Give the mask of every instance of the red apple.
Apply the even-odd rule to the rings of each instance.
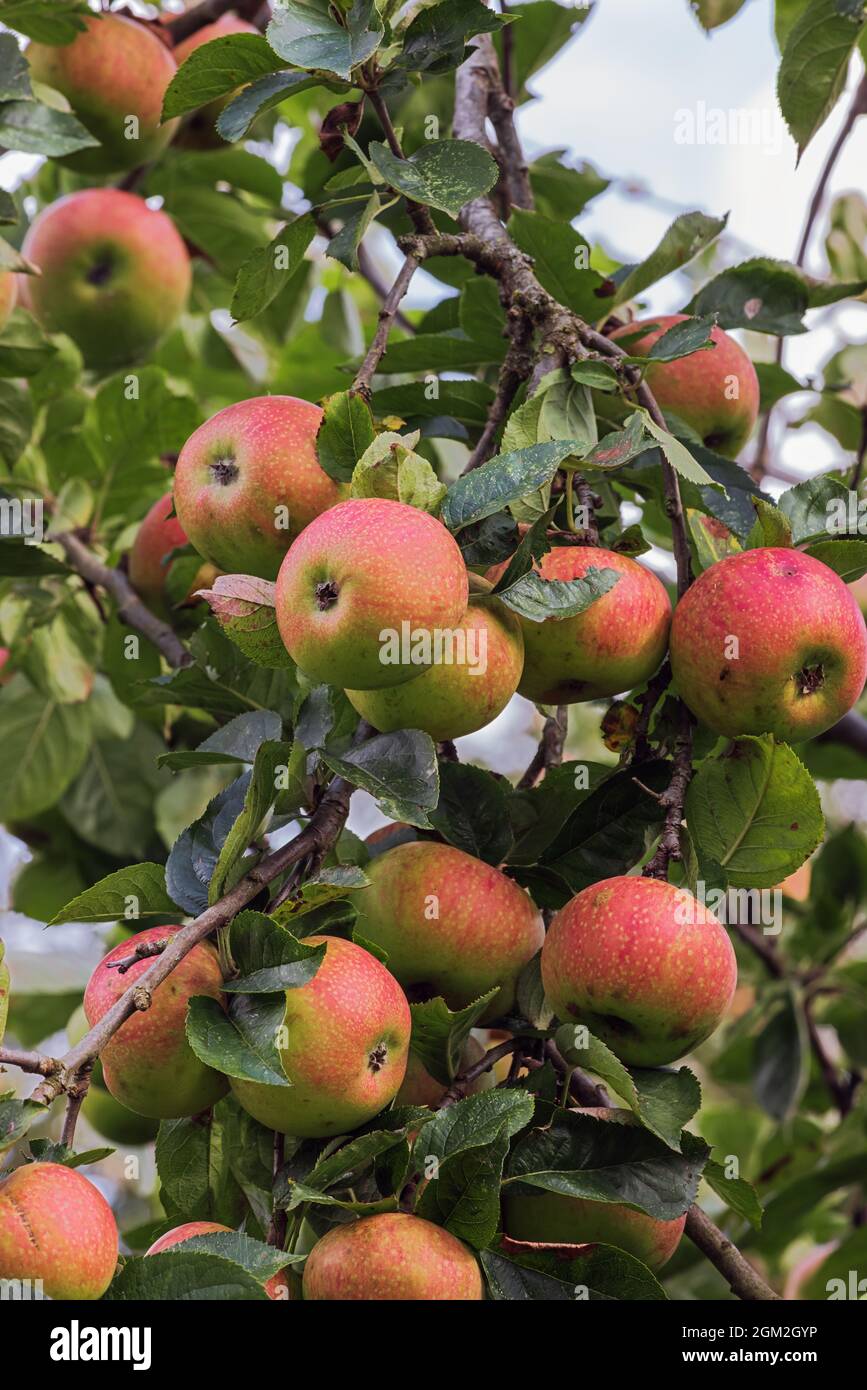
[[[0,1280],[42,1280],[42,1293],[54,1300],[100,1300],[115,1273],[118,1251],[118,1231],[111,1208],[97,1188],[77,1170],[56,1163],[38,1162],[20,1166],[0,1181]]]
[[[327,942],[326,957],[309,983],[286,991],[286,1007],[278,1045],[289,1086],[285,1087],[231,1078],[232,1090],[243,1108],[266,1127],[295,1136],[320,1138],[350,1132],[369,1120],[392,1101],[405,1076],[412,1019],[405,996],[390,972],[370,953],[347,939],[312,936],[304,940],[311,945]]]
[[[98,175],[131,169],[156,159],[171,139],[178,121],[160,124],[163,96],[178,67],[173,54],[149,26],[119,14],[106,13],[83,20],[87,28],[67,44],[29,43],[26,53],[33,78],[59,91],[68,101],[74,114],[101,145],[63,157],[61,161],[80,172]]]
[[[134,1013],[117,1031],[100,1054],[105,1085],[112,1096],[137,1114],[159,1118],[192,1116],[211,1107],[229,1088],[225,1077],[198,1060],[185,1037],[188,999],[202,995],[222,1001],[222,975],[215,950],[207,943],[199,943],[187,954],[166,980],[154,990],[150,1008]],[[84,1005],[88,1022],[92,1028],[115,1002],[153,963],[152,957],[138,960],[121,974],[117,966],[131,959],[135,945],[153,945],[170,940],[178,926],[159,926],[139,932],[129,941],[120,943],[103,958],[92,975],[85,992]]]
[[[1,272],[0,277],[0,331],[4,328],[15,307],[17,296],[16,276],[11,272]]]
[[[606,879],[579,892],[554,917],[541,952],[542,979],[547,999],[560,1020],[584,1025],[628,1065],[651,1067],[668,1065],[691,1051],[715,1031],[731,1002],[737,980],[736,959],[726,931],[717,918],[686,890],[652,878],[621,876]]]
[[[186,304],[191,282],[190,260],[184,243],[168,215],[152,209],[137,195],[112,188],[91,188],[68,195],[43,210],[31,226],[24,241],[23,255],[40,269],[40,276],[20,276],[19,289],[25,302],[48,332],[65,332],[77,342],[89,367],[110,368],[134,362],[148,354],[173,326]]]
[[[129,577],[132,585],[149,606],[161,612],[167,606],[166,583],[171,566],[168,562],[173,550],[185,546],[188,542],[187,536],[176,516],[172,515],[172,493],[167,493],[152,505],[141,524],[129,553]],[[213,565],[203,564],[197,572],[190,586],[187,601],[200,589],[209,587],[218,573]]]
[[[671,635],[671,664],[680,694],[694,714],[716,732],[730,736],[772,733],[780,740],[796,742],[814,737],[835,724],[860,698],[867,676],[867,629],[856,600],[844,582],[827,566],[803,552],[788,548],[757,548],[723,559],[703,572],[676,606]]]
[[[387,951],[389,968],[415,1000],[442,995],[450,1008],[461,1009],[495,987],[499,990],[479,1022],[489,1021],[508,1011],[514,1001],[516,982],[521,971],[542,945],[544,930],[539,913],[527,893],[497,869],[451,846],[431,841],[404,843],[376,857],[365,869],[372,884],[356,896],[359,934]]]
[[[729,457],[735,457],[750,436],[758,414],[760,393],[757,375],[751,360],[738,343],[719,327],[714,326],[709,335],[715,346],[667,363],[653,363],[646,368],[645,379],[660,406],[678,416],[699,435],[708,448]],[[628,324],[611,335],[615,339],[638,332],[647,321],[657,326],[647,333],[623,346],[632,354],[644,356],[663,333],[689,316],[674,314]]]
[[[435,740],[449,740],[470,734],[486,726],[502,712],[515,692],[523,671],[524,643],[519,618],[495,597],[479,604],[471,602],[448,647],[443,648],[445,659],[404,684],[374,691],[349,690],[345,691],[354,708],[381,733],[410,728],[425,731]],[[469,576],[470,592],[482,593],[492,588],[488,582],[474,575]]]
[[[559,546],[546,553],[536,568],[545,580],[566,581],[584,577],[590,569],[614,569],[620,577],[612,589],[594,601],[583,613],[567,619],[548,619],[540,623],[521,618],[524,641],[524,670],[517,691],[537,703],[566,704],[605,698],[630,690],[653,675],[665,655],[672,608],[665,587],[653,573],[629,557],[597,547]],[[505,569],[505,563],[493,569],[488,576],[496,580]]]
[[[180,1225],[167,1232],[156,1240],[145,1253],[146,1257],[162,1253],[176,1245],[197,1236],[219,1232],[232,1232],[232,1228],[215,1222],[205,1221],[194,1221]],[[295,1295],[285,1273],[279,1272],[266,1281],[263,1287],[269,1298],[276,1301],[287,1301],[293,1299]]]
[[[432,663],[433,643],[447,630],[454,630],[465,616],[468,599],[468,578],[461,552],[448,530],[429,514],[400,502],[384,499],[353,499],[339,504],[313,521],[293,544],[281,566],[276,591],[277,620],[282,639],[294,661],[313,679],[355,690],[372,690],[409,681]]]
[[[483,1297],[482,1278],[474,1255],[449,1231],[411,1214],[395,1212],[376,1215],[333,1228],[315,1245],[306,1261],[303,1279],[304,1300],[423,1301],[480,1301]]]
[[[320,407],[291,396],[265,396],[245,400],[221,410],[192,434],[182,449],[175,472],[174,497],[179,521],[197,551],[225,572],[250,573],[266,579],[274,579],[290,544],[311,521],[346,496],[346,486],[335,483],[319,466],[315,439],[323,416]]]

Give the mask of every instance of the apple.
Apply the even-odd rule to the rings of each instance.
[[[477,1262],[471,1251],[447,1230],[419,1217],[406,1213],[394,1212],[375,1215],[333,1228],[317,1242],[307,1259],[303,1277],[304,1300],[424,1301],[439,1300],[479,1301],[483,1299],[482,1279]]]
[[[10,317],[16,305],[17,293],[16,276],[10,271],[0,273],[0,331],[4,328]]]
[[[176,144],[199,149],[219,148],[224,143],[215,129],[216,119],[235,93],[229,93],[213,101],[186,117],[176,140]],[[178,67],[200,46],[213,40],[235,34],[247,33],[259,35],[259,29],[233,14],[225,14],[214,22],[203,27],[177,45],[173,51]]]
[[[162,1253],[177,1245],[194,1237],[219,1232],[228,1232],[233,1233],[232,1228],[215,1222],[205,1221],[193,1221],[181,1225],[170,1230],[157,1239],[145,1253],[145,1257]],[[287,1301],[293,1299],[295,1295],[285,1272],[279,1272],[266,1281],[263,1287],[269,1298],[276,1301]]]
[[[542,945],[544,930],[540,914],[526,892],[497,869],[451,846],[429,840],[404,843],[378,856],[365,867],[371,884],[356,896],[359,934],[387,951],[389,968],[415,1001],[442,995],[450,1009],[459,1010],[497,986],[499,991],[478,1022],[484,1023],[507,1012],[514,1001],[517,976]]]
[[[676,415],[699,435],[707,447],[727,457],[735,457],[749,438],[758,415],[760,391],[757,375],[751,360],[738,343],[719,327],[713,326],[709,336],[715,346],[670,362],[651,363],[645,370],[645,381],[660,406]],[[655,342],[669,329],[690,316],[675,313],[628,324],[612,333],[613,340],[637,333],[647,323],[656,327],[623,345],[630,354],[646,356]]]
[[[561,1021],[585,1025],[626,1064],[644,1067],[664,1066],[686,1055],[715,1031],[732,1000],[737,981],[736,957],[725,929],[715,916],[686,890],[652,878],[619,876],[603,880],[579,892],[553,918],[542,950],[541,973],[547,1000]]]
[[[443,650],[446,658],[404,684],[384,689],[367,691],[347,689],[346,694],[355,709],[380,732],[409,728],[425,731],[436,741],[449,740],[473,733],[489,724],[505,708],[517,688],[523,670],[524,642],[518,617],[496,598],[471,604],[458,626],[452,647]],[[482,594],[491,589],[491,583],[474,575],[469,576],[470,593]]]
[[[402,1084],[407,1065],[411,1020],[408,1003],[396,980],[379,960],[361,947],[342,938],[305,937],[306,944],[327,944],[326,954],[314,977],[304,986],[287,990],[279,1050],[290,1087],[282,1087],[230,1077],[232,1089],[243,1109],[268,1128],[295,1136],[319,1138],[346,1133],[358,1128],[389,1104]]]
[[[836,723],[859,700],[867,675],[867,628],[855,598],[837,574],[815,558],[792,548],[758,548],[725,558],[704,571],[682,597],[675,610],[671,634],[671,664],[679,692],[693,713],[713,730],[726,736],[772,734],[782,741],[795,742],[813,738]]]
[[[178,124],[176,120],[160,124],[163,96],[178,67],[171,50],[148,25],[122,15],[109,13],[84,19],[85,29],[68,44],[29,43],[26,53],[33,79],[59,91],[67,99],[75,116],[100,143],[99,147],[91,147],[61,158],[60,162],[84,174],[99,175],[132,169],[156,159],[170,141]]]
[[[154,1140],[158,1132],[158,1121],[138,1114],[118,1102],[106,1089],[101,1061],[97,1058],[91,1070],[89,1086],[82,1107],[82,1113],[93,1129],[100,1135],[113,1143],[138,1146]],[[66,1030],[69,1042],[72,1047],[88,1033],[90,1027],[82,1004],[73,1013],[67,1023]]]
[[[545,580],[565,581],[584,577],[589,569],[614,569],[620,577],[612,589],[594,601],[583,613],[567,619],[548,619],[540,623],[521,618],[525,657],[518,692],[537,703],[568,704],[614,696],[646,681],[658,668],[666,652],[672,608],[665,587],[653,573],[629,557],[599,547],[557,546],[545,554],[536,568]],[[505,562],[488,573],[494,580],[506,569]]]
[[[319,407],[294,396],[254,397],[223,409],[196,430],[183,447],[175,470],[174,497],[179,523],[199,553],[223,571],[248,573],[273,580],[290,545],[310,522],[346,497],[347,486],[335,483],[319,466],[315,439],[324,413]]]
[[[112,1210],[100,1191],[77,1170],[51,1162],[35,1162],[19,1167],[0,1181],[0,1280],[42,1280],[42,1294],[54,1300],[96,1300],[102,1297],[114,1275],[118,1253],[118,1230]]]
[[[432,664],[437,640],[443,643],[465,616],[468,600],[468,576],[458,545],[444,526],[429,514],[396,500],[371,498],[346,500],[313,521],[293,544],[281,566],[276,589],[277,623],[285,646],[296,663],[313,679],[355,690],[368,690],[397,685],[418,676],[422,668]]]
[[[152,609],[160,613],[169,606],[165,590],[171,564],[167,562],[173,550],[187,545],[189,539],[176,516],[172,515],[172,493],[166,493],[151,506],[141,524],[129,553],[129,580],[138,593]],[[198,570],[190,586],[186,602],[194,601],[193,597],[199,589],[210,587],[218,573],[215,566],[203,563]]]
[[[396,1106],[425,1106],[436,1109],[449,1088],[437,1081],[428,1071],[416,1053],[410,1051],[405,1077],[395,1100]],[[457,1069],[458,1075],[483,1059],[486,1050],[476,1038],[471,1035],[466,1040]],[[464,1094],[474,1094],[494,1087],[495,1082],[492,1070],[484,1073],[468,1086]]]
[[[106,369],[131,363],[147,355],[173,326],[186,305],[191,283],[190,259],[180,234],[165,212],[153,210],[137,195],[114,188],[91,188],[65,196],[43,210],[30,227],[22,248],[24,256],[39,268],[39,276],[21,276],[19,287],[23,300],[48,332],[65,332],[77,342],[88,367]]]
[[[600,1243],[615,1246],[633,1255],[653,1270],[657,1270],[669,1260],[678,1246],[686,1222],[686,1214],[671,1220],[661,1220],[621,1203],[599,1201],[573,1197],[536,1188],[507,1185],[503,1192],[503,1224],[505,1232],[513,1239],[524,1242],[559,1245]],[[575,1113],[586,1115],[598,1120],[627,1124],[637,1123],[630,1112],[611,1108],[576,1108]]]
[[[792,1268],[787,1275],[783,1291],[783,1299],[787,1301],[797,1301],[806,1297],[804,1290],[813,1276],[838,1247],[839,1241],[831,1241],[816,1246],[800,1259]]]
[[[188,999],[204,995],[222,1001],[222,976],[215,950],[207,943],[199,943],[183,959],[168,978],[154,990],[150,1008],[135,1013],[124,1022],[100,1053],[105,1086],[116,1100],[138,1114],[162,1119],[192,1116],[211,1107],[229,1089],[226,1077],[202,1063],[191,1050],[185,1032]],[[139,959],[122,974],[116,967],[132,957],[134,946],[168,942],[178,926],[159,926],[139,932],[132,941],[120,943],[103,958],[92,975],[85,991],[84,1006],[88,1022],[92,1028],[113,1004],[153,964],[153,958]]]

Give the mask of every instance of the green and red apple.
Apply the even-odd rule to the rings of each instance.
[[[146,1257],[160,1254],[197,1236],[221,1232],[234,1233],[232,1228],[212,1221],[192,1221],[176,1227],[165,1233],[154,1242],[145,1253]],[[272,1301],[290,1301],[298,1296],[285,1272],[278,1272],[266,1281],[262,1288]]]
[[[411,1301],[481,1301],[484,1293],[479,1265],[471,1251],[446,1229],[409,1213],[393,1212],[370,1216],[332,1229],[317,1242],[306,1261],[303,1278],[304,1300]]]
[[[54,1300],[100,1300],[114,1275],[118,1254],[118,1230],[112,1210],[98,1189],[80,1171],[57,1163],[35,1162],[22,1165],[0,1181],[0,1280],[42,1280],[42,1293]]]
[[[171,567],[171,555],[174,550],[188,545],[188,538],[177,517],[172,514],[172,493],[167,493],[155,501],[142,521],[130,550],[128,570],[130,581],[138,593],[155,612],[162,613],[170,606],[166,591],[166,586]],[[189,588],[186,601],[190,602],[198,590],[210,586],[218,573],[215,567],[205,562],[199,568]]]

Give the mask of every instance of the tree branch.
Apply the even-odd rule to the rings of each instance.
[[[352,391],[369,399],[372,380],[377,371],[388,344],[389,335],[397,314],[400,303],[406,293],[413,275],[418,268],[419,262],[415,256],[408,254],[391,288],[386,295],[379,313],[376,332],[353,382]]]
[[[497,435],[507,416],[515,396],[521,385],[530,375],[533,365],[530,349],[533,333],[532,325],[516,310],[512,310],[518,317],[512,332],[510,346],[501,368],[496,393],[489,409],[485,425],[463,471],[468,472],[488,461],[495,451]]]
[[[144,635],[162,654],[171,667],[180,668],[192,664],[192,657],[171,627],[162,621],[151,612],[135,592],[125,574],[102,563],[85,544],[72,531],[48,534],[48,539],[61,546],[71,566],[90,586],[102,588],[115,599],[120,620]]]
[[[697,1204],[693,1204],[687,1214],[685,1233],[726,1279],[731,1290],[739,1299],[746,1301],[780,1301],[780,1296],[770,1287],[730,1240],[726,1237]]]
[[[560,765],[568,729],[568,706],[559,705],[553,715],[546,718],[541,739],[532,760],[517,783],[517,789],[533,788],[543,774],[547,773],[550,768]]]
[[[61,1063],[58,1059],[36,1052],[0,1047],[0,1067],[11,1065],[27,1073],[40,1074],[45,1077],[52,1075],[60,1069]]]

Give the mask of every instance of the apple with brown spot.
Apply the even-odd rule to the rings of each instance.
[[[305,937],[305,945],[326,944],[326,953],[314,977],[303,986],[287,990],[279,1049],[283,1067],[290,1084],[287,1088],[231,1077],[231,1088],[243,1108],[266,1127],[295,1136],[320,1138],[354,1131],[391,1102],[405,1078],[412,1020],[406,998],[392,974],[370,952],[344,938]]]
[[[714,1032],[728,1009],[738,982],[735,955],[727,933],[715,916],[686,890],[650,877],[614,876],[580,891],[553,918],[542,950],[541,971],[546,997],[560,1020],[586,1026],[626,1064],[643,1067],[665,1066],[686,1055]]]
[[[795,742],[813,738],[835,724],[860,698],[867,676],[867,628],[855,598],[840,577],[820,561],[794,548],[757,548],[724,559],[705,570],[677,603],[671,630],[671,664],[679,692],[693,713],[713,730],[726,736],[772,734],[782,741]]]
[[[58,1163],[38,1162],[22,1165],[0,1181],[0,1280],[42,1280],[42,1293],[55,1300],[100,1300],[115,1273],[118,1253],[118,1230],[112,1210],[100,1191],[78,1171]]]

